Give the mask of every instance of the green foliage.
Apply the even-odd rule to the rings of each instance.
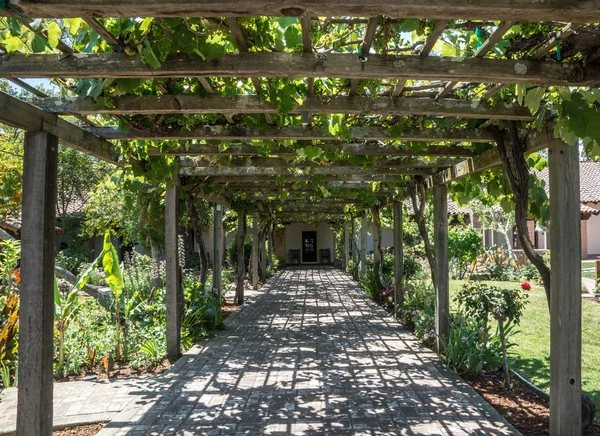
[[[227,261],[231,268],[237,271],[237,265],[238,261],[237,258],[238,254],[237,237],[237,231],[236,236],[231,239],[229,246],[227,249]],[[253,237],[251,232],[247,232],[244,244],[244,264],[248,266],[251,255]]]
[[[78,274],[79,270],[80,270],[82,265],[86,264],[89,260],[86,254],[80,250],[76,248],[66,248],[58,253],[55,260],[55,265],[69,271],[74,274]]]
[[[445,350],[446,364],[457,372],[462,373],[480,374],[487,371],[494,371],[501,367],[502,363],[502,351],[498,334],[490,337],[481,334],[481,324],[476,320],[471,319],[460,314],[455,314],[452,319],[449,337],[447,341]]]
[[[54,312],[55,326],[59,336],[58,346],[59,358],[58,362],[59,368],[62,372],[64,365],[64,352],[65,336],[68,329],[72,322],[76,322],[80,306],[78,293],[80,293],[78,289],[74,287],[69,290],[65,296],[59,289],[56,277],[54,277]]]
[[[463,279],[468,272],[473,272],[477,258],[483,249],[483,239],[481,233],[472,227],[460,225],[462,226],[450,226],[448,233],[448,251],[452,275],[456,278]]]
[[[497,314],[501,313],[507,320],[517,325],[519,324],[528,296],[526,292],[520,292],[516,290],[491,286],[484,283],[475,281],[465,283],[455,297],[458,304],[464,308],[465,315],[482,323],[483,326],[487,326],[489,314]]]

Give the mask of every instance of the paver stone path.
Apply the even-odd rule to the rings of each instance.
[[[154,380],[139,392],[131,391],[137,398],[119,414],[100,432],[100,436],[114,435],[283,434],[360,434],[455,435],[478,434],[484,435],[518,434],[509,424],[462,380],[444,367],[433,353],[419,345],[415,338],[366,297],[345,274],[332,268],[299,268],[284,270],[270,281],[263,296],[230,317],[227,330],[193,348],[169,374]]]

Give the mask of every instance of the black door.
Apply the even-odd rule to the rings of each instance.
[[[317,262],[317,233],[313,231],[307,232],[302,232],[302,262]]]

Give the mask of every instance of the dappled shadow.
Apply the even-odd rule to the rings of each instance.
[[[403,330],[380,307],[368,300],[343,273],[329,268],[299,268],[283,271],[271,281],[268,291],[254,304],[245,307],[228,321],[228,329],[193,349],[174,370],[131,392],[136,398],[134,404],[117,416],[100,434],[321,434],[325,432],[338,434],[510,434],[512,430],[501,417],[455,374],[441,366],[436,356],[419,345],[414,336]]]

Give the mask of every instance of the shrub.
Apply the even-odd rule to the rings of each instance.
[[[89,259],[87,255],[82,251],[78,249],[74,248],[66,248],[58,253],[55,260],[55,264],[60,267],[74,274],[78,274],[80,270],[82,265],[88,263]]]
[[[465,373],[480,374],[486,371],[492,370],[496,370],[502,366],[502,350],[497,335],[490,337],[481,334],[482,330],[481,324],[478,320],[470,319],[459,313],[451,317],[450,331],[445,350],[446,358],[446,364],[458,373]]]
[[[419,281],[406,281],[404,284],[405,297],[401,315],[409,328],[414,328],[418,339],[422,339],[423,335],[431,331],[432,328],[423,327],[429,324],[421,316],[426,315],[433,319],[434,315],[435,291],[431,282]],[[420,320],[420,327],[417,332],[417,320]]]
[[[448,250],[452,276],[458,279],[463,279],[466,275],[474,270],[477,258],[483,249],[483,239],[481,233],[472,227],[462,226],[454,226],[449,228],[448,237]]]
[[[227,250],[227,254],[228,264],[237,272],[237,258],[238,254],[237,239],[237,231],[235,237],[231,239],[231,241]],[[248,265],[251,256],[252,250],[252,242],[253,238],[252,235],[247,232],[245,241],[244,246],[244,253],[245,265]]]

